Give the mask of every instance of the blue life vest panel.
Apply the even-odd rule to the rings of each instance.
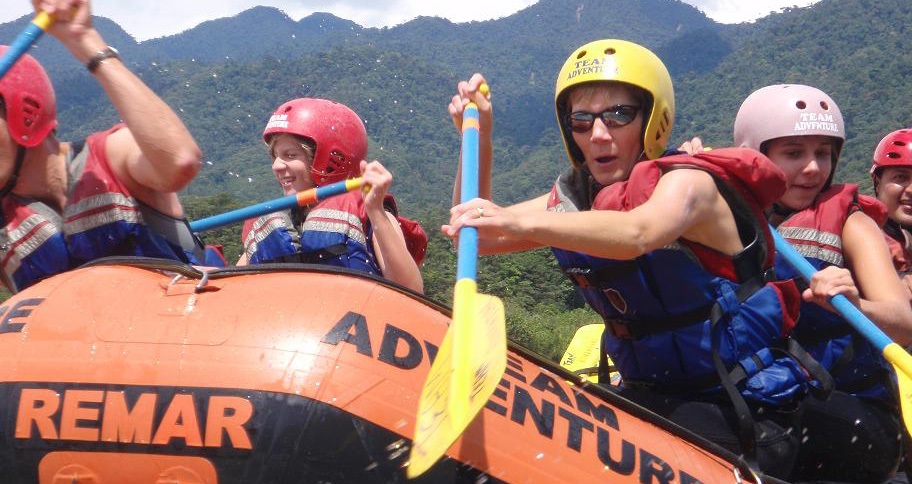
[[[762,210],[780,195],[785,186],[783,174],[760,153],[743,149],[722,149],[695,156],[682,155],[637,163],[627,181],[601,189],[592,205],[594,209],[629,211],[647,201],[663,172],[672,169],[699,169],[711,173],[732,209],[742,234],[752,233],[744,242],[745,250],[732,258],[684,239],[629,261],[612,260],[555,248],[555,257],[586,300],[607,322],[602,346],[621,374],[625,384],[649,384],[659,390],[688,395],[720,393],[720,378],[713,359],[718,357],[727,371],[739,374],[737,390],[749,401],[778,405],[786,404],[803,397],[808,389],[809,375],[789,352],[788,337],[795,323],[801,295],[791,281],[776,283],[767,281],[772,259],[771,240]],[[557,180],[548,207],[565,211],[575,209],[573,175],[565,174]]]

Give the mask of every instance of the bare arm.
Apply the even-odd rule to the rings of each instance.
[[[388,189],[392,182],[392,174],[380,163],[376,161],[369,163],[361,161],[361,170],[365,183],[371,187],[370,191],[364,195],[364,205],[371,224],[373,241],[373,248],[382,274],[386,278],[409,288],[417,292],[423,292],[423,280],[417,264],[408,251],[403,233],[396,217],[384,209],[383,202]]]
[[[847,220],[842,233],[844,253],[846,257],[847,266],[857,282],[861,295],[859,302],[859,308],[896,342],[903,346],[912,343],[912,308],[901,281],[896,274],[889,251],[880,229],[875,222],[862,212],[854,212]]]
[[[483,255],[518,252],[535,249],[544,246],[540,243],[526,239],[513,237],[501,234],[494,237],[485,237],[485,233],[479,233],[479,253]],[[548,193],[544,195],[506,207],[505,209],[518,214],[523,214],[535,217],[535,213],[546,213],[547,209]],[[446,230],[444,225],[444,231],[446,234]]]
[[[112,169],[137,198],[172,216],[182,216],[182,209],[175,193],[186,186],[195,176],[201,165],[201,153],[190,133],[172,110],[118,59],[108,59],[101,62],[93,74],[128,127],[108,137],[106,149]],[[55,14],[57,21],[49,32],[61,41],[78,61],[84,64],[98,52],[107,47],[107,43],[92,26],[88,0],[33,0],[33,5]]]
[[[602,257],[618,259],[631,259],[667,245],[681,237],[697,241],[731,254],[740,248],[740,241],[731,243],[731,234],[737,232],[731,214],[721,197],[710,174],[696,170],[674,170],[662,176],[652,196],[646,203],[628,212],[596,210],[570,213],[544,212],[515,213],[480,198],[453,208],[451,224],[443,229],[452,237],[461,225],[477,226],[485,239],[504,236]],[[479,218],[477,208],[482,208],[484,216]]]
[[[380,214],[368,212],[372,225],[374,250],[382,273],[384,277],[420,293],[423,293],[423,280],[417,265],[407,249],[402,231],[394,214],[384,211]]]

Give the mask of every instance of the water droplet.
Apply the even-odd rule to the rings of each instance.
[[[542,459],[544,457],[544,453],[540,453],[536,455],[536,459]]]

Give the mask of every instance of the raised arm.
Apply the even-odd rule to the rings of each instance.
[[[118,177],[136,197],[164,213],[174,216],[182,216],[182,210],[175,194],[192,180],[201,167],[201,153],[191,134],[173,111],[116,57],[110,57],[99,62],[92,73],[106,93],[128,128],[116,132],[109,137],[106,149],[112,169]],[[60,40],[80,63],[85,64],[109,46],[92,25],[89,0],[33,0],[34,7],[55,14],[56,22],[48,32]]]
[[[487,83],[482,74],[476,73],[467,81],[462,81],[457,84],[457,93],[453,97],[448,107],[448,111],[461,137],[462,130],[462,119],[465,108],[470,102],[474,102],[478,107],[480,119],[479,134],[479,197],[484,199],[491,200],[492,193],[493,135],[493,108],[489,98],[480,93],[480,86]],[[453,205],[460,204],[461,176],[461,163],[457,163],[457,171],[454,183],[453,200]]]
[[[384,197],[392,181],[392,175],[377,160],[370,163],[361,162],[362,175],[365,181],[371,188],[370,192],[364,195],[365,208],[371,223],[374,252],[383,275],[386,278],[418,292],[423,292],[423,279],[416,263],[408,251],[403,233],[396,217],[383,208]]]

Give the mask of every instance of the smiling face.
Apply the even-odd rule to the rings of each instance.
[[[597,182],[605,186],[627,179],[634,165],[641,159],[643,151],[642,141],[644,104],[642,96],[636,96],[632,88],[624,84],[612,82],[585,85],[572,91],[569,95],[569,112],[600,113],[616,106],[635,106],[639,107],[632,122],[623,126],[611,127],[606,126],[603,120],[597,117],[589,130],[581,133],[573,131],[572,138],[583,154],[586,166]]]
[[[284,133],[274,134],[270,141],[269,148],[273,160],[272,169],[285,195],[290,195],[314,187],[311,176],[311,165],[313,157],[313,149],[294,135]]]
[[[877,179],[877,198],[886,205],[889,218],[902,226],[912,226],[912,166],[889,166],[881,169]]]
[[[785,173],[787,184],[787,190],[777,203],[791,210],[801,210],[810,206],[821,191],[828,180],[833,167],[833,155],[836,149],[836,143],[833,137],[815,135],[811,136],[792,136],[773,139],[766,143],[764,153]]]

